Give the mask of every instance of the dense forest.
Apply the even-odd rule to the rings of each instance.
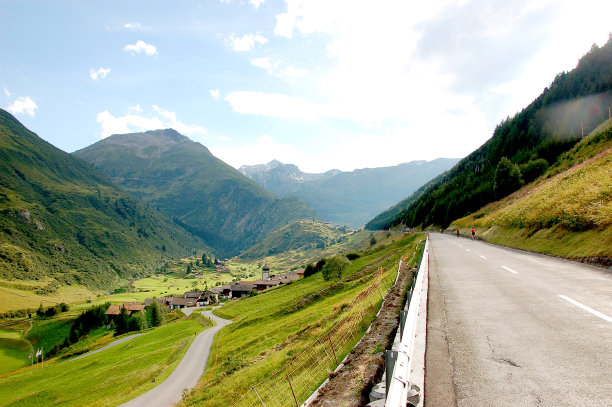
[[[428,225],[446,226],[452,221],[473,212],[488,203],[504,197],[543,174],[549,166],[554,163],[560,154],[570,149],[575,143],[609,117],[612,104],[612,33],[606,44],[600,48],[594,44],[588,53],[582,57],[574,70],[559,74],[537,99],[512,118],[505,119],[495,129],[492,138],[446,173],[422,188],[413,195],[369,222],[365,227],[372,230],[392,227],[401,224],[409,226]]]

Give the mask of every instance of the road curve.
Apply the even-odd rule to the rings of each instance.
[[[503,248],[478,241],[431,233],[425,391],[425,406],[557,406],[564,405],[612,406],[612,273],[606,270],[559,259]]]
[[[132,400],[121,405],[124,407],[165,407],[173,405],[182,399],[182,394],[184,389],[190,389],[196,386],[200,379],[205,369],[210,351],[214,335],[231,321],[216,316],[210,311],[205,311],[201,313],[210,318],[216,322],[216,326],[208,329],[200,333],[192,343],[183,358],[174,371],[167,379],[154,388],[144,393]]]

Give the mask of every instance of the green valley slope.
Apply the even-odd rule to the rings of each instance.
[[[507,197],[484,207],[473,214],[453,222],[450,227],[462,229],[466,234],[472,226],[477,229],[478,235],[492,242],[570,258],[596,257],[605,262],[612,258],[612,118],[558,159],[558,163],[539,179]]]
[[[332,225],[309,221],[297,221],[270,233],[263,241],[252,247],[236,258],[240,261],[246,261],[260,259],[282,253],[287,253],[291,251],[303,253],[314,249],[318,252],[326,248],[342,241],[346,239],[348,231],[346,228],[338,228]]]
[[[277,199],[270,193],[222,161],[212,155],[208,149],[171,129],[132,134],[114,135],[84,149],[77,151],[75,155],[88,161],[126,189],[156,207],[192,233],[201,237],[222,256],[229,256],[237,253],[260,241],[270,232],[299,219],[319,219],[318,215],[304,202],[296,198]]]
[[[536,99],[513,118],[502,121],[495,130],[492,138],[435,181],[427,185],[411,197],[373,219],[365,227],[369,229],[387,228],[403,224],[409,226],[449,225],[453,220],[470,214],[484,205],[504,197],[520,188],[523,183],[529,183],[543,173],[549,165],[553,165],[562,153],[569,150],[580,140],[582,133],[586,134],[608,118],[608,109],[612,102],[612,37],[601,49],[595,46],[581,58],[575,70],[557,75],[552,84]]]
[[[1,286],[32,291],[42,294],[54,292],[59,286],[81,284],[91,288],[111,289],[118,281],[147,275],[161,266],[166,258],[186,255],[196,247],[204,248],[203,244],[157,212],[147,207],[115,186],[108,178],[84,161],[56,148],[25,128],[11,115],[0,108],[0,270]],[[42,284],[25,284],[13,280],[37,280]]]

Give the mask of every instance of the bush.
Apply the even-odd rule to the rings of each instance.
[[[360,254],[352,252],[350,252],[345,255],[348,260],[350,261],[356,259],[360,257]]]
[[[321,271],[325,280],[338,279],[342,278],[342,272],[347,268],[350,263],[345,256],[335,256],[327,260]]]

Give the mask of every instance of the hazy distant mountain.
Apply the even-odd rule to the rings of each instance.
[[[147,201],[193,233],[201,237],[221,255],[228,256],[239,252],[262,240],[269,232],[299,219],[320,219],[314,210],[304,202],[296,198],[279,199],[266,190],[211,154],[208,149],[171,129],[130,134],[114,135],[74,153],[95,166],[129,191]]]
[[[82,160],[56,148],[28,130],[5,110],[0,110],[0,278],[7,280],[18,279],[43,281],[50,277],[47,286],[36,290],[40,293],[53,292],[59,285],[80,283],[90,287],[109,289],[122,278],[129,279],[146,275],[158,269],[166,258],[173,256],[185,256],[197,247],[204,248],[202,242],[176,225],[163,215],[123,191],[104,175]]]
[[[294,164],[284,164],[275,160],[267,164],[240,167],[239,171],[280,197],[295,196],[304,200],[318,212],[327,221],[340,225],[359,227],[374,216],[413,192],[420,186],[454,165],[459,159],[440,158],[432,161],[414,161],[390,167],[360,169],[350,172],[333,170],[320,174],[304,173]]]

